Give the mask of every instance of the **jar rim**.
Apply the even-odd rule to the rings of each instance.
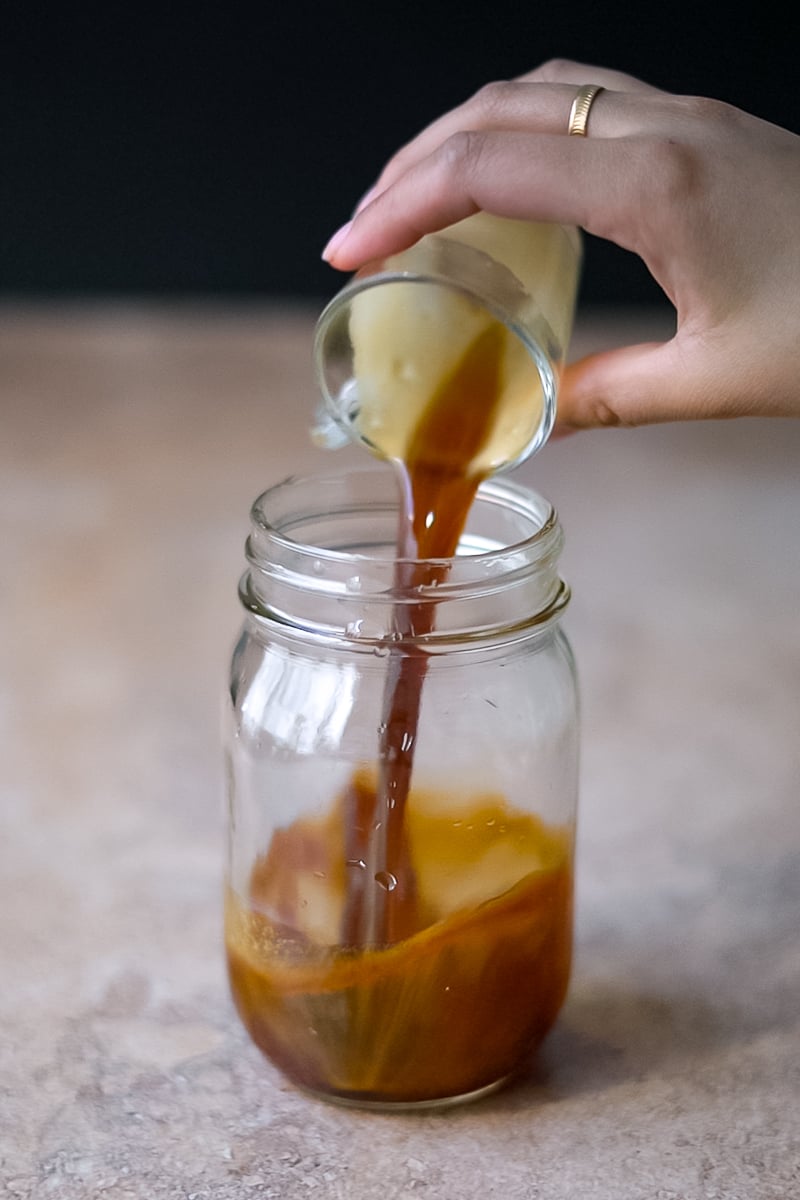
[[[569,590],[556,570],[564,536],[554,506],[539,494],[506,479],[490,478],[479,487],[457,555],[450,558],[413,559],[396,556],[397,533],[402,497],[395,472],[385,464],[316,475],[290,476],[259,495],[251,509],[251,529],[245,549],[249,566],[239,586],[242,603],[254,618],[310,635],[381,646],[399,639],[431,645],[544,628],[560,615],[569,599]],[[428,603],[436,606],[436,623],[422,629],[417,616]],[[417,632],[408,632],[416,620]]]
[[[349,551],[321,545],[292,536],[286,529],[299,527],[306,521],[325,516],[315,510],[321,505],[318,499],[312,509],[298,511],[296,505],[284,506],[288,498],[300,499],[304,493],[324,494],[343,485],[353,490],[343,511],[355,512],[367,499],[360,491],[362,485],[387,484],[381,506],[386,512],[399,513],[399,494],[396,475],[392,467],[384,463],[325,473],[289,475],[261,492],[250,507],[251,523],[272,543],[300,556],[340,563],[372,561],[373,556],[362,551]],[[512,552],[532,551],[543,557],[561,549],[563,536],[556,507],[538,492],[505,478],[494,476],[483,480],[477,489],[476,500],[508,506],[523,520],[528,519],[535,527],[527,536],[482,551],[458,552],[454,556],[426,559],[430,564],[451,566],[467,559],[476,566],[493,563]],[[390,562],[410,563],[421,561],[413,557],[392,555]]]

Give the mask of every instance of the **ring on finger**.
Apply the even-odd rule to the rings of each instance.
[[[571,106],[568,125],[568,134],[572,136],[586,136],[589,114],[593,103],[597,96],[603,89],[602,85],[589,84],[580,86]]]

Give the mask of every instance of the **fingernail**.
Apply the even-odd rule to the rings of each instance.
[[[352,224],[352,220],[346,223],[339,229],[335,232],[326,245],[322,252],[322,258],[326,261],[330,262],[345,241],[350,231]]]

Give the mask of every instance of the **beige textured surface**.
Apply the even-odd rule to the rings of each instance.
[[[800,1195],[800,999],[800,423],[740,422],[582,435],[551,446],[519,472],[559,506],[569,541],[563,565],[576,593],[567,621],[583,680],[584,742],[577,957],[570,998],[528,1081],[479,1105],[435,1116],[383,1116],[338,1110],[292,1091],[248,1043],[229,1004],[220,948],[221,775],[217,745],[218,698],[238,620],[235,592],[250,501],[261,488],[290,472],[333,463],[305,437],[314,394],[309,364],[311,314],[209,309],[33,309],[0,311],[0,810],[2,987],[0,991],[0,1196],[128,1200],[328,1197],[534,1200],[779,1200]],[[606,328],[586,317],[574,348],[627,337],[622,320]]]

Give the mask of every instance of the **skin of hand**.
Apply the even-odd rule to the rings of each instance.
[[[514,80],[489,84],[461,106],[442,116],[393,156],[348,223],[334,235],[322,255],[334,267],[348,271],[406,248],[425,235],[481,210],[505,217],[574,224],[639,255],[676,309],[676,333],[667,343],[635,345],[594,354],[567,367],[560,387],[558,430],[743,416],[800,416],[800,137],[717,100],[672,95],[619,72],[558,59]],[[586,137],[567,135],[569,112],[578,86],[590,82],[604,87],[591,106]]]

